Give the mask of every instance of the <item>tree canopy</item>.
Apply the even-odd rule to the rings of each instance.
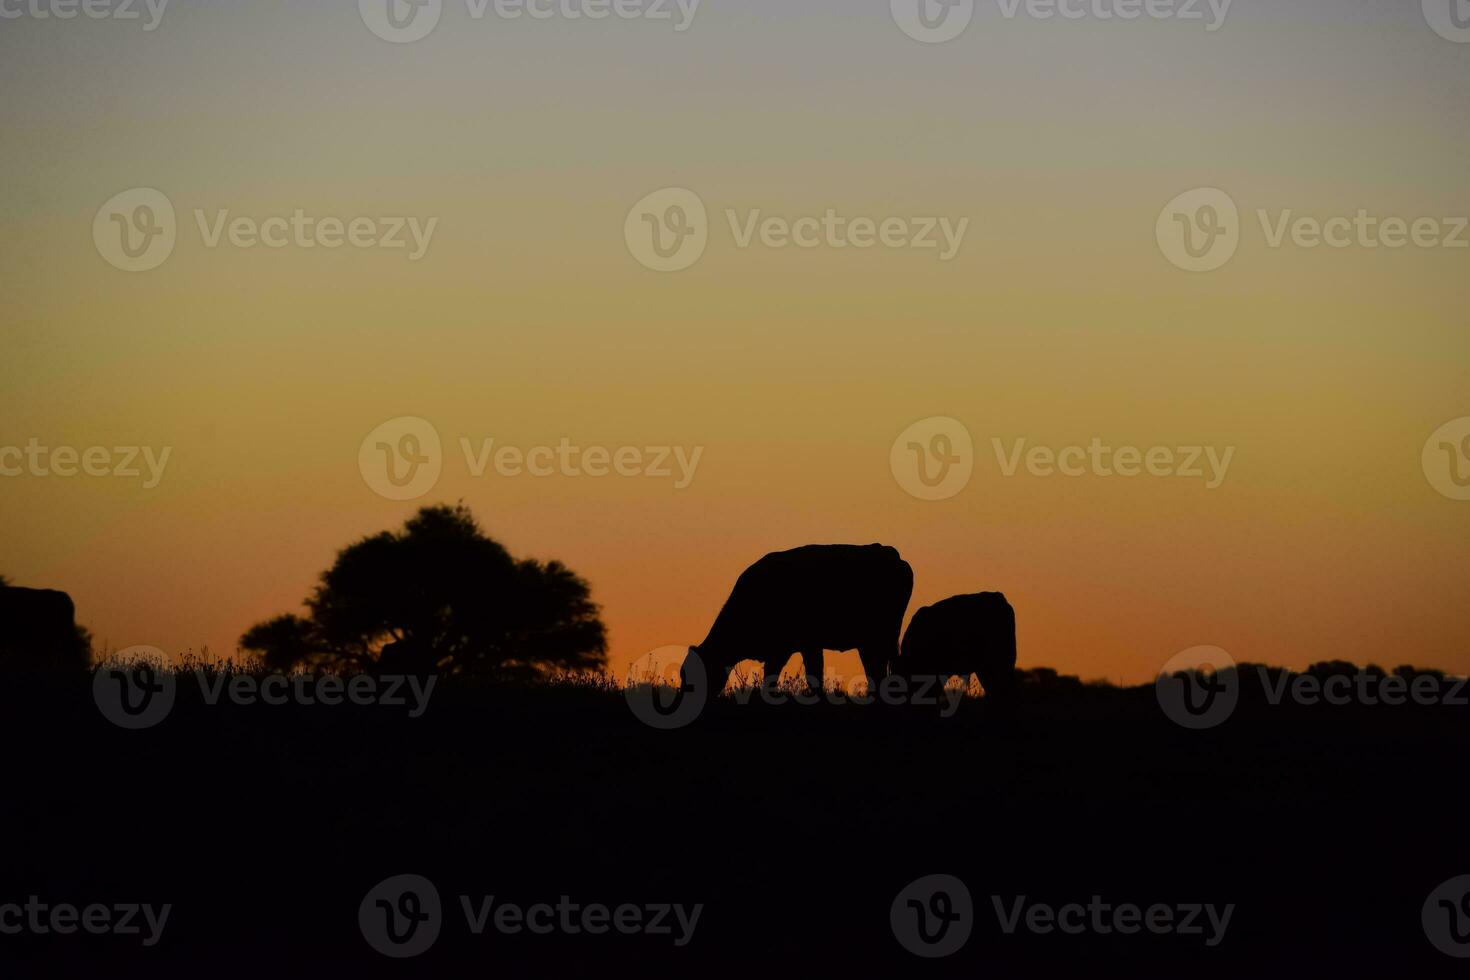
[[[287,614],[257,625],[245,633],[239,643],[271,669],[286,670],[300,666],[350,671],[430,672],[487,675],[533,674],[550,669],[579,670],[601,668],[606,660],[606,632],[587,582],[559,562],[513,558],[505,548],[482,531],[466,506],[424,507],[399,530],[368,536],[340,551],[305,604],[307,616]]]

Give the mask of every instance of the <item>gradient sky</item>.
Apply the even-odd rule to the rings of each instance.
[[[1328,657],[1470,670],[1469,505],[1436,494],[1420,468],[1423,443],[1442,422],[1470,414],[1470,250],[1267,249],[1253,212],[1414,217],[1470,215],[1470,48],[1433,34],[1414,0],[1237,0],[1219,32],[1194,23],[1006,20],[990,2],[956,41],[921,45],[898,31],[883,0],[706,0],[685,34],[660,21],[473,21],[452,1],[437,32],[414,45],[389,45],[366,30],[353,3],[173,2],[156,32],[119,21],[0,20],[0,214],[5,291],[0,310],[0,444],[173,446],[161,486],[108,478],[0,478],[0,571],[22,584],[68,589],[99,642],[228,654],[251,623],[296,608],[339,547],[400,522],[422,503],[464,501],[515,554],[562,559],[593,582],[620,667],[651,648],[700,640],[741,569],[764,553],[814,541],[894,544],[917,573],[913,608],[958,592],[1003,589],[1018,610],[1022,663],[1138,683],[1183,648],[1214,643],[1241,659],[1299,666]],[[736,249],[721,214],[726,207],[796,217],[831,208],[845,215],[970,217],[964,250],[948,264],[928,252]],[[413,264],[400,252],[206,249],[193,226],[193,212],[439,217],[430,254]],[[692,487],[641,479],[469,477],[454,445],[460,436],[512,444],[700,445],[705,453]],[[1227,481],[1001,476],[990,439],[1064,446],[1096,436],[1115,445],[1236,446]],[[1166,262],[1153,238],[1156,216],[1173,196],[1200,185],[1226,189],[1246,218],[1240,253],[1219,272],[1189,275]],[[697,191],[716,224],[704,259],[677,275],[644,270],[623,245],[623,218],[641,196],[670,185]],[[440,485],[423,501],[396,504],[372,493],[356,467],[363,436],[397,415],[430,419],[450,453]],[[103,262],[90,237],[98,207],[133,186],[162,189],[181,213],[179,248],[161,269],[130,276]],[[978,445],[973,482],[949,501],[917,501],[889,473],[889,447],[907,425],[933,415],[963,420]]]

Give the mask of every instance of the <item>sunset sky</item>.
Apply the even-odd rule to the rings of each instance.
[[[461,0],[423,41],[393,45],[373,35],[352,3],[172,2],[155,30],[121,20],[0,19],[0,222],[4,225],[0,445],[172,447],[159,485],[124,477],[0,476],[0,571],[19,584],[68,590],[99,643],[230,654],[246,627],[297,606],[342,545],[399,524],[421,504],[462,501],[517,555],[561,559],[592,582],[620,669],[651,648],[700,641],[740,571],[763,554],[817,541],[893,544],[915,569],[914,609],[958,592],[1004,590],[1017,610],[1021,664],[1128,682],[1148,681],[1175,652],[1210,643],[1241,659],[1299,666],[1329,658],[1469,670],[1470,504],[1436,492],[1420,461],[1429,434],[1470,411],[1470,248],[1270,247],[1256,213],[1449,219],[1470,214],[1470,47],[1438,36],[1415,2],[1237,0],[1218,31],[1197,22],[1008,19],[991,0],[958,39],[931,45],[904,36],[884,0],[705,0],[685,32],[672,21],[471,18]],[[946,263],[934,250],[738,247],[724,212],[970,221],[960,252]],[[438,224],[421,260],[402,250],[208,247],[193,215],[290,216],[299,208],[314,218],[410,217]],[[1220,487],[1191,478],[1004,475],[991,440],[1061,448],[1097,438],[1112,446],[1236,448]],[[703,447],[695,478],[470,475],[459,439],[516,446]],[[1221,188],[1240,206],[1240,250],[1218,272],[1185,273],[1162,254],[1154,226],[1169,200],[1195,187]],[[638,200],[670,186],[692,190],[709,209],[708,251],[684,272],[650,272],[629,252],[623,223]],[[177,249],[152,272],[119,272],[94,246],[92,222],[105,201],[134,187],[159,189],[178,211]],[[364,437],[398,416],[427,419],[444,440],[443,476],[423,499],[392,502],[371,490],[357,464]],[[974,477],[957,496],[932,502],[909,495],[889,467],[892,443],[913,422],[938,415],[961,421],[975,440]]]

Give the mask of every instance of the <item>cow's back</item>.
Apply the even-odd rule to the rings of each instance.
[[[761,634],[791,635],[797,643],[815,643],[828,649],[846,649],[856,645],[893,619],[899,626],[912,591],[913,572],[894,547],[877,545],[812,545],[766,555],[741,574],[711,633],[712,641],[737,642]]]
[[[901,658],[911,670],[936,670],[953,666],[957,670],[965,665],[977,642],[984,640],[1003,643],[1013,661],[1015,653],[1015,612],[1004,594],[996,591],[953,596],[922,608],[916,612],[903,638]]]

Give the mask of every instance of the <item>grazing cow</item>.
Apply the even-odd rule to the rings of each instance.
[[[986,592],[951,597],[916,611],[904,636],[896,671],[907,677],[937,676],[944,679],[957,675],[967,681],[972,672],[977,675],[988,696],[1007,701],[1014,692],[1017,651],[1014,610],[1001,592]]]
[[[0,586],[0,668],[11,671],[17,668],[84,669],[90,661],[90,652],[76,625],[74,604],[70,596],[63,592]]]
[[[874,545],[813,545],[767,555],[742,573],[704,641],[689,652],[705,669],[713,691],[722,690],[736,663],[752,659],[763,662],[768,681],[773,681],[793,653],[802,653],[808,684],[814,692],[822,688],[824,650],[857,650],[870,684],[876,684],[885,676],[889,662],[896,658],[903,617],[913,589],[913,571],[893,547]]]
[[[410,640],[404,639],[388,643],[381,650],[375,667],[380,674],[427,674],[437,672],[438,664],[430,660],[430,655],[424,647]]]

